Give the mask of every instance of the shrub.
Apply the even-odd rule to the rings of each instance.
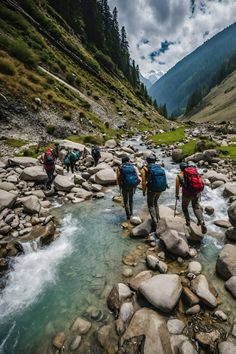
[[[6,140],[6,144],[9,146],[14,147],[18,148],[16,147],[21,147],[27,144],[27,142],[23,140],[19,139],[9,138]]]
[[[68,111],[66,112],[64,112],[63,117],[63,119],[67,121],[71,121],[72,119],[72,113]]]
[[[75,75],[71,73],[67,73],[66,75],[66,79],[69,84],[73,85],[75,81]]]
[[[83,140],[86,145],[87,143],[90,144],[102,145],[103,143],[103,138],[99,136],[95,135],[87,135],[83,137]]]
[[[115,67],[115,66],[111,58],[107,55],[100,51],[96,51],[95,55],[95,59],[97,59],[99,63],[101,63],[103,66],[111,71],[114,71]]]
[[[0,61],[0,72],[3,74],[13,76],[16,74],[16,71],[14,66],[10,60],[6,58],[1,58]]]
[[[99,95],[95,93],[95,94],[92,95],[93,98],[98,101],[100,99]]]
[[[113,96],[108,96],[108,98],[111,102],[115,103],[116,102],[116,98]]]
[[[46,130],[48,134],[53,134],[55,130],[55,126],[51,124],[47,125],[47,126]]]

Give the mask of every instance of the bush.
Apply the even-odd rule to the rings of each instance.
[[[66,79],[69,84],[73,85],[75,81],[75,75],[71,73],[67,73],[66,75]]]
[[[87,135],[83,137],[83,140],[84,144],[91,144],[102,145],[103,143],[103,138],[99,136],[95,135]]]
[[[46,129],[47,133],[51,135],[52,134],[53,134],[55,130],[55,126],[50,124],[49,124]]]
[[[16,74],[16,71],[14,66],[10,60],[6,58],[1,58],[0,61],[0,72],[3,74],[13,76]]]
[[[95,55],[95,59],[97,59],[99,63],[101,63],[103,66],[111,71],[114,71],[115,67],[115,66],[112,60],[109,56],[104,54],[104,53],[100,51],[96,51]]]
[[[68,111],[66,112],[64,112],[63,117],[63,119],[67,121],[71,121],[72,119],[72,113]]]

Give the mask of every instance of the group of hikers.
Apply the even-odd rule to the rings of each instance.
[[[117,180],[123,199],[123,203],[128,221],[133,216],[133,201],[135,190],[141,181],[143,196],[147,195],[147,204],[155,232],[160,218],[158,201],[162,193],[169,188],[163,163],[157,164],[156,155],[152,154],[146,158],[146,162],[141,171],[141,178],[137,168],[126,154],[122,158],[121,164],[117,169]],[[176,178],[176,203],[179,199],[180,188],[182,188],[182,209],[186,221],[186,225],[190,227],[190,217],[188,208],[190,203],[191,204],[199,226],[201,226],[201,231],[205,234],[207,230],[204,220],[202,209],[200,205],[200,195],[204,188],[204,183],[193,162],[182,162],[180,165],[180,172]],[[43,165],[48,177],[47,187],[50,188],[54,178],[55,164],[57,158],[59,158],[59,146],[57,143],[54,149],[48,148],[45,152],[43,158]],[[82,153],[76,148],[73,149],[67,148],[62,161],[68,173],[71,169],[72,174],[77,169],[77,165],[80,159],[84,160],[89,152],[85,147]],[[101,156],[100,148],[96,145],[92,145],[91,153],[94,164],[96,167]]]
[[[147,157],[146,162],[141,171],[141,177],[140,179],[138,170],[130,160],[128,156],[123,156],[121,165],[117,170],[117,182],[120,188],[122,194],[124,207],[126,212],[127,219],[129,220],[133,214],[133,199],[135,191],[141,181],[143,196],[147,195],[147,203],[153,226],[155,232],[160,218],[158,202],[162,192],[169,188],[164,168],[164,164],[157,164],[155,155],[151,155]],[[182,208],[187,226],[190,226],[190,217],[188,209],[190,202],[197,220],[198,224],[201,228],[202,233],[205,234],[207,230],[204,220],[202,209],[200,205],[200,195],[204,188],[204,184],[200,175],[194,163],[190,162],[187,163],[183,162],[180,165],[180,172],[176,178],[176,201],[179,200],[179,196],[180,186],[182,189]]]

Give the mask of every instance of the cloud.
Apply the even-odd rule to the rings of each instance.
[[[108,0],[112,10],[116,5],[118,9],[119,20],[120,26],[125,25],[127,32],[130,48],[131,55],[139,65],[141,71],[144,76],[148,76],[150,71],[154,71],[156,75],[160,75],[168,70],[184,57],[190,53],[204,42],[235,21],[236,5],[235,0],[143,0],[130,1],[124,0]]]

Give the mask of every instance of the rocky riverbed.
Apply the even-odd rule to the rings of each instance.
[[[230,311],[221,311],[222,298],[217,292],[211,279],[198,259],[204,239],[198,226],[193,222],[187,228],[181,214],[175,217],[172,208],[168,206],[161,206],[161,218],[157,235],[152,233],[151,224],[146,212],[140,213],[129,222],[123,222],[124,234],[132,238],[131,242],[137,242],[137,246],[133,251],[122,258],[124,267],[120,275],[120,280],[107,292],[107,307],[113,314],[113,321],[107,321],[96,308],[90,309],[90,313],[76,318],[70,325],[54,335],[52,339],[52,347],[44,352],[51,352],[104,353],[220,353],[235,353],[235,326]],[[64,203],[81,203],[90,198],[103,198],[108,186],[116,183],[114,169],[120,164],[122,153],[128,153],[140,169],[150,149],[137,149],[137,143],[132,146],[117,146],[114,141],[108,141],[103,149],[102,157],[98,166],[94,169],[90,155],[79,167],[79,171],[72,175],[65,174],[58,160],[57,173],[53,188],[49,191],[42,188],[46,177],[38,160],[27,158],[10,158],[1,162],[0,204],[1,208],[1,257],[2,270],[6,271],[11,257],[17,255],[29,247],[34,247],[35,240],[43,246],[58,237],[57,223],[50,208],[55,199]],[[222,220],[214,220],[225,233],[225,245],[220,251],[215,263],[218,276],[225,280],[225,287],[232,295],[232,308],[234,307],[236,268],[235,238],[236,216],[234,170],[230,161],[214,161],[200,159],[199,164],[203,169],[205,184],[215,189],[223,190],[222,198],[227,198],[229,205],[228,213]],[[178,146],[173,146],[162,150],[163,155],[171,155]],[[205,213],[214,215],[215,203],[205,207]],[[62,149],[67,146],[76,146],[72,143],[63,141],[59,143]],[[120,199],[115,195],[115,199],[118,203]],[[82,150],[83,146],[75,145]],[[94,327],[94,322],[100,325]]]

